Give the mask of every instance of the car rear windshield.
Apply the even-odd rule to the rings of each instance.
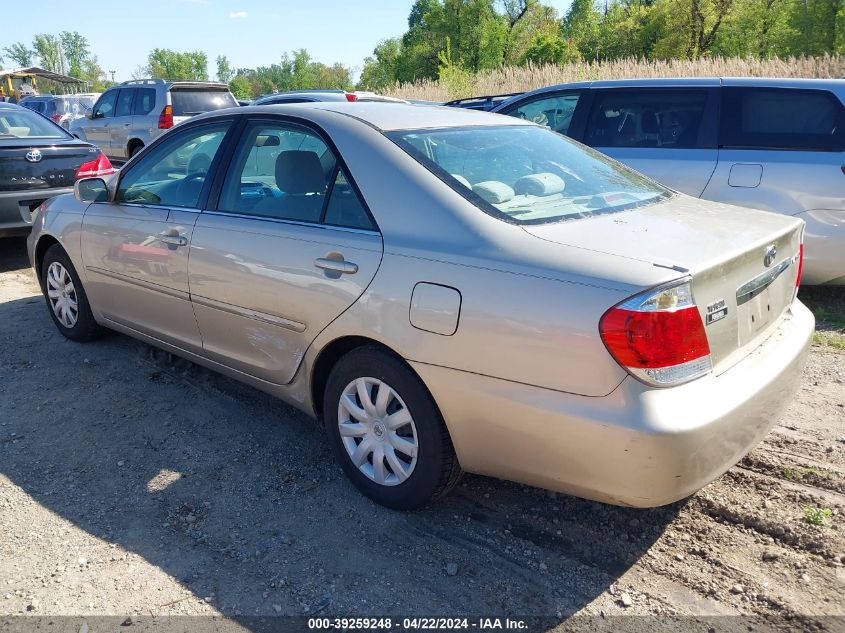
[[[64,139],[70,137],[61,128],[42,116],[31,111],[23,109],[0,109],[0,139],[17,137],[55,139]]]
[[[580,219],[600,214],[616,212],[651,203],[672,195],[669,190],[593,150],[580,145],[548,129],[536,126],[491,126],[482,127],[400,131],[389,133],[390,138],[436,175],[483,210],[501,219],[521,224],[537,224]]]
[[[234,107],[238,105],[231,93],[225,90],[179,89],[173,88],[171,92],[171,103],[174,116],[191,116],[206,112],[230,107]]]

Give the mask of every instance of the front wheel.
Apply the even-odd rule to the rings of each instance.
[[[67,338],[79,342],[86,342],[94,339],[101,335],[102,329],[95,321],[82,284],[67,254],[60,245],[54,244],[47,250],[42,265],[42,285],[50,315],[59,331]]]
[[[364,347],[353,351],[342,358],[332,370],[324,395],[324,420],[331,445],[346,474],[361,492],[381,505],[398,510],[414,509],[446,494],[458,481],[461,471],[447,428],[434,401],[420,380],[401,360],[376,347]]]

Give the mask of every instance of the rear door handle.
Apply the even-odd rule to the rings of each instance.
[[[187,245],[188,241],[187,237],[180,235],[160,235],[159,240],[164,243],[177,246],[183,246]]]
[[[319,258],[314,261],[314,265],[318,268],[329,271],[345,274],[355,274],[358,270],[358,265],[347,261],[324,258]]]

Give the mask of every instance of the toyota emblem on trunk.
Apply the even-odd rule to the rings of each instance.
[[[27,161],[34,163],[41,161],[42,157],[42,153],[37,149],[33,149],[26,154],[25,157]]]
[[[767,247],[764,254],[764,265],[769,268],[773,263],[777,254],[777,247],[773,244]]]

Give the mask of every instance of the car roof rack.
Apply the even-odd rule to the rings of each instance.
[[[511,97],[523,94],[523,92],[515,92],[513,93],[479,96],[452,100],[444,103],[445,106],[460,107],[472,109],[478,109],[489,110],[499,102]]]
[[[150,84],[154,85],[159,84],[164,84],[166,80],[160,79],[134,79],[130,80],[124,81],[118,85],[145,85]]]

